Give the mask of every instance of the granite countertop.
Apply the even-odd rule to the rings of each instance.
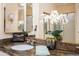
[[[21,52],[15,51],[11,49],[9,48],[11,47],[4,46],[6,47],[1,47],[1,49],[0,50],[3,51],[11,56],[35,56],[35,48],[28,51],[23,51]],[[72,52],[60,50],[49,50],[50,52],[50,56],[78,56],[79,54]]]
[[[28,51],[20,51],[22,52],[12,50],[10,47],[17,44],[28,44],[25,42],[12,42],[8,40],[3,43],[0,41],[1,42],[0,45],[1,43],[0,47],[0,51],[2,51],[10,55],[11,56],[35,56],[35,47],[32,49]],[[78,56],[79,54],[74,52],[64,50],[58,49],[54,49],[56,50],[49,50],[50,54],[50,56]],[[35,45],[40,45],[41,44],[42,46],[44,43],[44,41],[40,41],[42,42],[38,41],[38,44]],[[5,43],[5,44],[4,45],[4,43]],[[43,43],[43,44],[42,44],[42,43]]]

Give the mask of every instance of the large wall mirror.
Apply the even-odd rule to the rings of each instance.
[[[4,3],[4,29],[5,33],[11,33],[18,32],[27,31],[28,33],[32,32],[33,28],[33,21],[32,17],[33,19],[32,12],[32,4],[30,3],[25,4],[21,3]]]
[[[5,33],[10,33],[23,31],[24,29],[24,5],[23,4],[15,3],[8,3],[4,4],[4,29]]]

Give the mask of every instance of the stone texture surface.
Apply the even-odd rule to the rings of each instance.
[[[34,49],[28,50],[30,51],[25,51],[21,52],[15,51],[10,48],[12,45],[21,44],[27,44],[26,40],[25,42],[11,42],[11,39],[3,39],[5,40],[1,40],[0,43],[0,51],[2,51],[12,56],[35,56],[35,49],[36,49],[34,45]],[[78,50],[79,52],[79,49],[75,49],[77,48],[75,47],[79,45],[66,43],[61,42],[57,42],[57,45],[55,50],[49,50],[50,52],[50,56],[65,56],[63,55],[67,56],[71,55],[69,56],[74,56],[79,55]],[[46,41],[44,40],[35,39],[30,37],[29,39],[31,39],[30,43],[31,42],[33,41],[31,40],[35,40],[35,45],[46,45]],[[28,44],[30,44],[29,42]]]
[[[65,43],[61,42],[57,42],[57,49],[65,50],[75,52],[76,50],[76,45],[75,44]]]

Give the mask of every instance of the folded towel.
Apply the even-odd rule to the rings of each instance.
[[[45,56],[50,55],[49,51],[47,47],[48,46],[39,45],[37,46],[36,47],[36,55],[41,56]]]

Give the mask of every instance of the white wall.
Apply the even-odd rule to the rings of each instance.
[[[4,33],[4,11],[3,6],[0,2],[0,40],[6,38],[8,38],[13,37],[11,35],[7,34]]]
[[[63,42],[71,43],[75,43],[75,13],[69,13],[67,16],[67,17],[69,21],[68,23],[64,25],[63,38]]]
[[[75,4],[76,8],[76,15],[75,20],[76,18],[75,25],[75,36],[76,44],[79,44],[79,4]]]

